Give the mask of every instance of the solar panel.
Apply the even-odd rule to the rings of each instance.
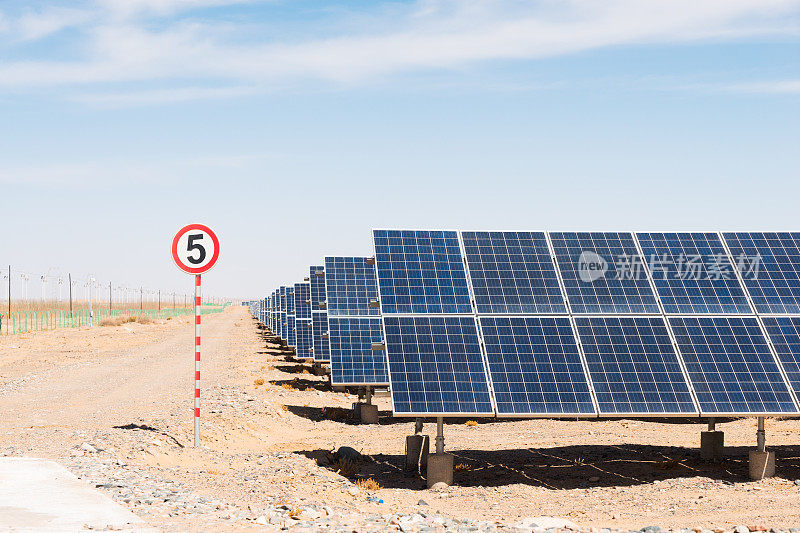
[[[388,383],[385,350],[373,350],[373,344],[382,344],[383,335],[380,318],[366,317],[338,317],[330,316],[328,320],[331,368],[331,383],[335,385],[384,385]]]
[[[287,286],[286,291],[285,306],[287,314],[295,315],[295,311],[294,286]]]
[[[798,412],[792,397],[755,317],[671,317],[669,320],[701,409],[701,414],[773,414]]]
[[[325,285],[324,270],[324,266],[312,266],[309,268],[310,290],[310,295],[312,311],[319,311],[325,308],[319,304],[324,304],[326,301]]]
[[[800,394],[800,317],[763,317],[762,319],[768,335],[783,367],[789,382],[796,394]]]
[[[698,412],[663,318],[659,317],[576,317],[575,322],[601,415],[664,414],[697,414]]]
[[[327,308],[329,317],[338,316],[380,316],[380,307],[371,307],[370,302],[378,300],[378,291],[374,266],[368,258],[362,257],[325,257],[325,277]]]
[[[674,314],[712,314],[733,313],[748,314],[752,313],[746,297],[733,272],[733,266],[717,233],[636,233],[655,284],[657,292],[666,312]]]
[[[296,340],[296,357],[301,358],[309,359],[313,358],[313,340],[311,319],[302,319],[298,318],[295,322]]]
[[[563,314],[567,312],[553,261],[544,232],[462,232],[465,255],[478,314]]]
[[[326,312],[312,312],[313,355],[315,361],[324,362],[330,361],[330,350],[328,334],[328,317]]]
[[[292,347],[296,347],[296,317],[291,314],[287,314],[287,335],[286,340],[287,346]]]
[[[294,299],[295,315],[297,319],[311,319],[310,283],[305,282],[303,283],[296,283],[294,286]]]
[[[287,287],[281,285],[280,290],[280,336],[282,340],[286,341],[288,338],[287,306]]]
[[[491,316],[478,319],[485,346],[498,415],[577,415],[596,414],[589,387],[571,325],[568,317],[499,317]]]
[[[564,283],[571,312],[578,314],[598,314],[602,313],[625,314],[660,314],[660,310],[652,290],[634,240],[630,233],[591,233],[558,232],[550,234],[558,268]]]
[[[725,233],[724,237],[738,270],[741,274],[746,288],[758,312],[764,314],[800,314],[800,233],[787,233],[739,232],[737,233]]]
[[[386,336],[386,354],[388,359],[394,415],[494,415],[494,410],[487,375],[479,342],[475,316],[422,316],[409,317],[384,316]]]
[[[377,270],[381,296],[381,308],[384,315],[400,313],[466,314],[473,313],[468,285],[457,233],[453,231],[374,230],[373,234],[375,246]]]

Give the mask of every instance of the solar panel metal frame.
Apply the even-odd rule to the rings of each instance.
[[[317,362],[326,363],[330,362],[330,348],[329,339],[323,336],[328,333],[328,319],[327,312],[323,311],[312,311],[312,320],[313,349],[314,359]]]
[[[710,234],[716,236],[726,260],[732,268],[731,273],[733,273],[734,266],[731,261],[730,253],[721,234],[717,232],[634,232],[633,234],[641,256],[644,262],[644,267],[647,272],[650,279],[662,312],[666,316],[677,316],[681,315],[690,316],[716,316],[720,315],[741,316],[748,316],[754,313],[746,291],[738,277],[729,278],[735,288],[741,292],[742,302],[747,308],[736,312],[714,311],[701,312],[691,311],[668,311],[664,298],[659,290],[655,275],[652,271],[650,262],[646,260],[644,248],[641,239],[641,235],[668,235],[672,234],[681,235],[695,235],[697,234],[706,235]],[[707,266],[703,263],[704,271]]]
[[[573,318],[564,314],[512,314],[508,315],[498,314],[478,314],[477,319],[480,339],[486,360],[487,370],[491,385],[493,399],[498,418],[528,418],[533,419],[556,418],[594,418],[598,417],[597,404],[592,383],[587,374],[579,340],[575,338]],[[539,411],[521,412],[501,412],[497,388],[498,383],[502,383],[492,371],[493,362],[490,358],[489,349],[490,344],[487,340],[484,321],[487,319],[529,320],[527,319],[542,320],[565,321],[570,329],[570,334],[575,346],[576,353],[583,378],[582,382],[586,387],[586,392],[591,407],[591,411],[572,410],[537,412]],[[519,357],[519,353],[515,353],[515,357]],[[575,395],[579,394],[576,390]]]
[[[375,257],[376,276],[381,306],[381,314],[386,315],[440,315],[444,316],[451,315],[461,315],[474,313],[474,298],[468,276],[467,266],[464,262],[465,255],[462,241],[459,231],[447,229],[390,229],[376,228],[372,230]],[[459,248],[460,259],[457,263],[464,272],[468,302],[455,302],[451,305],[458,307],[467,305],[470,311],[455,311],[451,312],[437,311],[413,311],[413,305],[430,305],[425,302],[415,304],[410,301],[407,305],[410,309],[404,310],[387,311],[384,306],[389,305],[396,307],[401,304],[387,304],[388,295],[383,292],[380,284],[381,273],[378,267],[383,261],[379,260],[378,245],[376,241],[378,232],[408,232],[453,233]],[[457,288],[453,283],[453,299],[464,298],[463,294],[456,294]],[[437,289],[447,286],[436,284]],[[409,288],[409,301],[413,297]],[[432,305],[439,305],[443,307],[448,304],[441,303]]]
[[[756,315],[740,316],[727,314],[725,315],[706,316],[688,315],[673,316],[667,317],[674,332],[675,326],[673,322],[677,321],[694,320],[700,321],[705,320],[724,320],[730,322],[734,320],[741,320],[743,324],[748,319],[753,320],[758,327],[765,346],[771,358],[767,363],[774,363],[781,378],[781,382],[785,385],[787,393],[794,407],[794,411],[708,411],[703,409],[699,396],[697,398],[701,416],[788,416],[800,413],[797,401],[790,383],[788,383],[779,360],[774,351],[759,319]],[[687,355],[681,347],[681,343],[676,340],[676,345],[679,353],[687,366],[687,371],[692,375],[689,365],[703,365],[699,362],[686,362]],[[698,373],[707,376],[706,372],[701,369]],[[733,364],[728,359],[722,363]],[[744,382],[738,380],[734,383],[740,384]],[[692,347],[697,346],[692,341]],[[693,389],[696,389],[692,380]],[[708,394],[714,394],[710,390]]]
[[[418,417],[422,416],[433,417],[462,417],[466,416],[485,417],[495,417],[497,410],[492,384],[491,377],[486,366],[486,359],[483,350],[478,321],[475,313],[465,314],[447,314],[400,313],[384,316],[382,322],[387,368],[390,383],[392,411],[393,416],[411,416]],[[397,385],[392,378],[391,364],[387,328],[387,321],[409,319],[430,319],[439,318],[445,320],[466,318],[471,319],[475,327],[477,344],[481,358],[481,363],[488,388],[489,404],[492,410],[485,411],[431,412],[402,411],[397,409],[394,395]]]
[[[383,386],[390,383],[388,365],[388,361],[386,355],[386,349],[380,351],[383,357],[373,357],[373,363],[382,360],[384,365],[387,379],[382,381],[365,379],[361,381],[340,379],[339,374],[344,372],[344,367],[340,367],[344,361],[339,361],[336,357],[345,357],[336,353],[334,340],[339,338],[331,333],[328,338],[330,350],[330,375],[331,385],[340,386]],[[332,324],[347,322],[366,322],[377,323],[381,338],[380,341],[384,341],[385,337],[385,332],[382,317],[368,316],[358,316],[342,315],[340,316],[328,316],[328,331],[331,332],[333,328]],[[372,350],[372,343],[375,342],[371,340],[369,350],[370,354],[379,350]],[[346,337],[351,343],[355,338],[351,335]],[[362,358],[366,359],[369,356],[363,355]],[[368,374],[365,370],[363,374]]]
[[[791,310],[787,308],[787,303],[783,301],[780,295],[781,301],[776,304],[759,301],[768,298],[762,294],[753,294],[756,290],[760,293],[764,293],[764,288],[760,281],[744,278],[738,268],[734,267],[733,272],[738,278],[750,301],[751,306],[759,316],[800,316],[800,269],[798,269],[793,290],[799,295],[794,297]],[[742,235],[747,235],[749,239],[754,240],[753,235],[760,235],[764,236],[771,235],[778,236],[783,234],[792,236],[793,240],[800,242],[800,232],[719,232],[720,238],[723,242],[731,262],[735,265],[734,258],[734,251],[738,251],[740,247],[743,254],[746,247],[739,244]],[[757,278],[760,280],[767,279],[772,287],[777,291],[776,282],[773,276],[765,278]],[[779,313],[772,308],[776,305],[780,305],[783,309]],[[771,250],[772,246],[765,247]],[[800,249],[800,243],[797,248]]]
[[[313,348],[313,335],[311,323],[311,319],[298,318],[295,320],[296,336],[296,357],[302,359],[314,359]]]
[[[310,282],[302,282],[294,284],[294,306],[296,319],[311,319],[311,311]]]
[[[311,304],[311,311],[327,311],[318,305],[321,302],[326,303],[326,290],[324,272],[324,265],[322,266],[310,266],[309,269],[310,296]],[[322,272],[323,276],[318,276],[316,272]]]
[[[324,272],[326,304],[326,309],[329,318],[336,316],[351,316],[355,317],[364,316],[380,317],[382,313],[380,307],[373,307],[369,304],[372,297],[380,302],[380,295],[375,265],[370,265],[368,261],[373,258],[362,256],[326,256]],[[365,288],[368,292],[363,302],[357,301],[351,306],[340,301],[352,298],[351,293],[358,292],[359,287],[354,285],[355,280],[347,277],[341,280],[339,278],[340,274],[335,267],[337,262],[352,263],[356,269],[363,267],[364,273],[368,270],[373,271],[375,286],[373,295],[368,294],[371,288]],[[363,299],[360,295],[353,298]],[[338,293],[344,293],[341,297]]]
[[[287,334],[286,343],[288,347],[296,348],[296,317],[292,314],[287,314]]]
[[[646,275],[647,284],[643,286],[637,286],[634,294],[629,294],[626,288],[619,286],[621,292],[619,296],[626,300],[630,297],[636,297],[640,301],[634,304],[625,302],[629,310],[619,310],[620,302],[614,302],[613,286],[609,284],[606,275],[602,276],[604,283],[603,287],[608,290],[608,298],[613,300],[608,304],[600,303],[601,294],[595,289],[585,293],[581,291],[575,297],[584,300],[590,295],[594,299],[589,303],[577,303],[572,300],[570,289],[572,281],[579,282],[579,268],[569,268],[573,261],[580,267],[580,257],[575,258],[569,257],[569,262],[561,262],[554,237],[562,235],[567,249],[571,248],[566,244],[573,234],[577,240],[587,237],[594,242],[594,235],[601,236],[626,236],[630,237],[633,250],[645,269],[646,265],[641,255],[642,252],[634,232],[625,231],[607,232],[552,232],[547,232],[548,240],[553,258],[559,273],[567,304],[572,315],[624,314],[629,315],[658,315],[662,312],[657,294],[651,284],[649,275]],[[597,248],[583,245],[581,255],[585,252],[595,253],[605,260],[607,259],[596,252]],[[590,282],[583,282],[587,285],[593,284],[602,278],[599,277]],[[603,305],[609,305],[615,309],[602,310]],[[570,274],[570,286],[565,277],[565,272]],[[644,301],[647,296],[652,297],[652,302]],[[590,306],[597,306],[596,310],[586,308]],[[632,308],[637,305],[641,306],[641,310]],[[576,306],[583,306],[584,309],[576,309]],[[579,283],[576,288],[583,287]],[[645,286],[649,291],[644,291]],[[623,280],[613,280],[618,282]]]

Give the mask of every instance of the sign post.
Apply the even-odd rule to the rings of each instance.
[[[195,311],[195,359],[194,378],[195,382],[194,401],[194,447],[200,446],[200,370],[201,348],[201,311],[202,307],[201,290],[201,275],[211,269],[218,259],[220,250],[219,241],[215,233],[209,227],[199,224],[191,224],[184,227],[177,232],[172,242],[172,257],[179,269],[194,276],[195,281],[194,285],[195,291],[194,305]]]

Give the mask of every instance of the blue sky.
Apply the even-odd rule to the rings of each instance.
[[[800,0],[451,1],[447,0],[348,2],[200,0],[97,0],[62,2],[0,1],[0,202],[5,229],[0,240],[0,262],[37,277],[48,270],[170,290],[192,287],[172,264],[167,249],[174,230],[190,221],[206,222],[220,234],[223,257],[204,283],[211,293],[243,297],[258,296],[280,283],[296,281],[326,254],[370,255],[372,227],[559,230],[760,229],[797,230],[800,174]]]

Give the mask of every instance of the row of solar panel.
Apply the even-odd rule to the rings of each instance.
[[[312,266],[311,294],[315,278],[325,278],[332,380],[336,384],[390,384],[395,414],[605,415],[626,414],[773,414],[797,412],[799,335],[797,317],[762,315],[794,313],[800,300],[798,234],[639,233],[461,232],[432,231],[375,230],[375,262],[365,258],[327,258],[324,276]],[[630,316],[587,316],[605,313]]]

